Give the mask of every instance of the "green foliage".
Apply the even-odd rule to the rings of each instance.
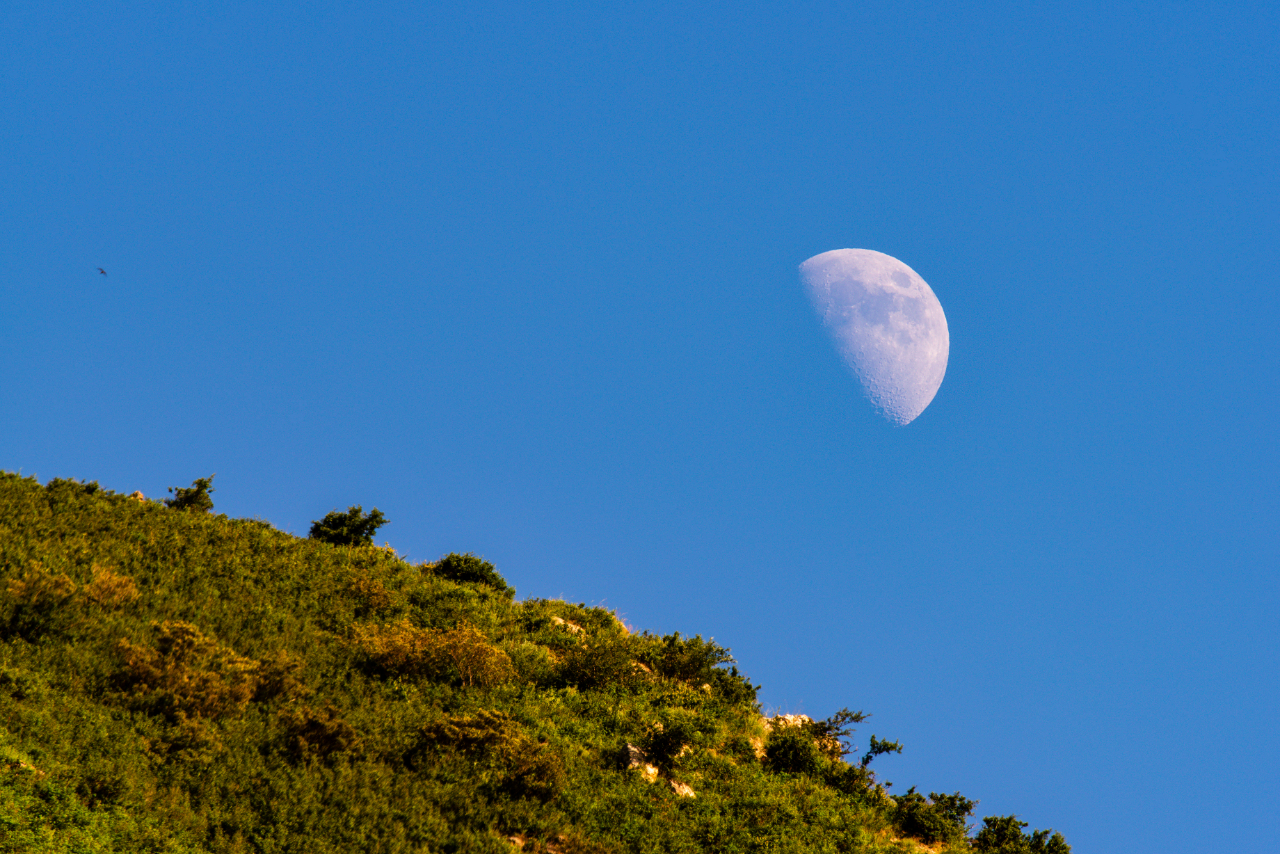
[[[547,744],[536,742],[526,736],[516,721],[502,712],[481,709],[473,714],[445,717],[420,728],[417,743],[408,758],[412,765],[421,765],[431,753],[437,758],[452,752],[461,752],[470,758],[479,777],[495,789],[520,797],[530,797],[545,801],[555,796],[564,787],[566,776],[563,761]]]
[[[972,814],[977,802],[963,797],[958,792],[951,795],[931,793],[927,799],[912,787],[903,796],[892,796],[897,806],[894,818],[895,827],[905,836],[916,838],[929,845],[940,842],[954,845],[965,840],[969,829],[966,821]]]
[[[512,852],[511,836],[542,852],[899,852],[907,849],[894,835],[923,835],[971,802],[912,798],[909,807],[887,796],[866,767],[844,761],[850,726],[865,717],[847,710],[800,727],[774,727],[766,743],[755,687],[730,664],[729,651],[697,636],[633,634],[608,610],[552,600],[519,601],[491,565],[472,555],[451,555],[432,565],[410,566],[388,549],[344,548],[283,533],[260,521],[179,512],[75,481],[38,482],[0,472],[0,851],[213,854]],[[1018,826],[1016,850],[1065,854],[1061,836],[1038,831],[1026,837]],[[629,769],[635,748],[658,770],[656,780]],[[680,797],[671,782],[691,786],[697,797]]]
[[[637,644],[630,637],[597,637],[571,646],[564,652],[559,677],[560,684],[576,687],[581,690],[595,690],[607,687],[629,687],[638,683],[639,677],[635,657]]]
[[[827,754],[830,758],[840,758],[850,752],[846,742],[854,730],[851,724],[860,723],[866,720],[869,716],[861,711],[854,712],[845,707],[827,719],[811,722],[808,727],[814,738],[818,743],[825,746]],[[872,739],[873,745],[876,739],[873,735]],[[861,767],[866,767],[866,761]]]
[[[1027,822],[1019,821],[1016,815],[1002,817],[988,817],[983,819],[984,825],[973,841],[973,850],[982,854],[1070,854],[1070,847],[1060,833],[1049,830],[1037,830],[1030,834],[1024,833],[1022,829],[1027,826]]]
[[[211,486],[213,478],[217,475],[210,475],[210,477],[196,479],[188,488],[169,487],[168,491],[174,496],[164,501],[165,505],[173,509],[191,512],[206,513],[212,511],[214,504],[209,494],[216,490]],[[92,486],[96,488],[96,482]]]
[[[321,711],[305,705],[300,707],[282,709],[278,715],[278,719],[284,731],[283,741],[285,753],[295,762],[303,762],[317,759],[323,761],[331,760],[334,756],[348,751],[356,747],[360,740],[355,730],[342,718],[338,709],[329,704]]]
[[[870,739],[868,750],[860,760],[860,765],[865,769],[875,757],[889,753],[901,753],[903,749],[902,745],[898,742],[888,741],[879,739],[873,734]]]
[[[372,545],[375,532],[387,522],[385,515],[375,507],[367,514],[363,513],[361,505],[352,505],[345,512],[331,511],[322,520],[314,521],[309,533],[310,538],[333,545],[346,546]]]
[[[765,747],[766,758],[771,768],[780,772],[811,775],[818,773],[824,763],[824,756],[811,733],[801,727],[775,727]]]
[[[469,584],[482,584],[513,596],[515,592],[498,573],[494,565],[470,553],[464,554],[450,553],[434,564],[426,565],[430,572],[438,577]]]

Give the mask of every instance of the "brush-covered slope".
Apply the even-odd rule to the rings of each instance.
[[[329,545],[283,533],[260,521],[183,511],[72,481],[39,482],[0,473],[0,852],[502,852],[872,852],[920,850],[1069,851],[1058,835],[1026,834],[1014,818],[988,819],[976,842],[963,834],[972,803],[958,796],[888,796],[862,762],[845,762],[840,740],[858,716],[841,714],[825,722],[763,722],[753,686],[728,665],[727,651],[703,639],[631,633],[609,611],[556,601],[518,600],[489,564],[466,555],[413,566],[387,548]]]

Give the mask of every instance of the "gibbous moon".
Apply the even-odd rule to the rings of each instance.
[[[886,418],[902,426],[912,421],[931,403],[943,379],[949,354],[949,333],[942,307],[928,284],[910,267],[889,255],[866,249],[839,249],[817,255],[800,264],[800,276],[810,298],[844,360],[861,383],[868,399]]]

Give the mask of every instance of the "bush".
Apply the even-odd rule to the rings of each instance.
[[[192,512],[208,512],[212,510],[214,505],[209,493],[215,491],[211,484],[216,474],[206,478],[199,478],[192,483],[191,487],[185,488],[168,487],[168,491],[173,494],[173,498],[164,500],[165,505],[173,509]]]
[[[976,801],[965,798],[958,793],[951,795],[942,795],[931,792],[927,801],[913,786],[905,795],[892,797],[897,806],[894,818],[895,825],[903,835],[918,839],[929,845],[939,842],[951,844],[963,841],[968,833],[967,818],[972,814]]]
[[[678,631],[662,638],[645,652],[645,661],[655,672],[665,677],[692,683],[708,683],[714,678],[713,672],[717,665],[734,661],[728,650],[710,641],[704,641],[700,635],[684,639]]]
[[[1002,817],[987,817],[983,819],[984,826],[973,840],[973,850],[982,854],[1070,854],[1070,847],[1061,834],[1050,830],[1037,830],[1028,836],[1022,830],[1028,823],[1019,821],[1016,815]]]
[[[793,774],[815,774],[821,769],[824,758],[812,736],[804,727],[775,725],[765,747],[766,760],[773,770]]]
[[[94,564],[92,568],[92,581],[82,589],[88,599],[103,608],[118,608],[135,601],[141,596],[132,577],[116,574],[112,569]]]
[[[515,592],[499,574],[493,564],[469,553],[465,554],[450,553],[434,564],[427,564],[426,569],[436,576],[457,582],[483,584],[513,596]]]
[[[739,672],[735,665],[726,670],[718,668],[713,671],[711,683],[713,689],[723,700],[732,705],[754,705],[757,701],[758,693],[760,686],[753,685],[745,675]]]
[[[70,619],[70,605],[77,589],[75,582],[64,573],[53,575],[38,561],[31,561],[29,569],[24,572],[20,578],[10,578],[7,583],[7,594],[12,603],[12,610],[9,615],[7,633],[20,636],[28,640],[37,640],[49,631],[64,628]]]
[[[575,686],[581,690],[590,690],[609,685],[628,686],[636,680],[637,670],[632,639],[626,636],[597,638],[593,641],[576,644],[565,651],[560,670],[562,684]]]
[[[377,668],[389,673],[424,676],[435,679],[457,678],[464,686],[496,684],[510,679],[515,673],[511,661],[503,651],[492,645],[484,635],[472,626],[463,624],[452,630],[423,629],[413,626],[407,618],[397,623],[386,625],[357,626],[354,630],[355,641]]]
[[[286,754],[295,762],[304,762],[310,759],[328,760],[336,754],[349,751],[359,744],[358,734],[341,716],[338,709],[327,704],[323,711],[306,706],[296,709],[284,709],[277,716],[285,730],[284,745]]]
[[[172,721],[179,721],[188,717],[207,718],[241,710],[254,695],[258,682],[258,662],[241,656],[202,633],[196,626],[181,620],[152,624],[158,635],[156,647],[136,645],[127,640],[120,640],[116,647],[123,660],[123,668],[119,676],[120,683],[131,690],[139,707],[163,715]]]
[[[669,708],[661,711],[656,721],[646,729],[641,744],[644,754],[655,764],[669,773],[687,749],[701,746],[714,727],[694,711],[680,708]]]
[[[345,513],[334,510],[328,513],[322,520],[314,521],[309,533],[310,538],[334,545],[347,546],[372,545],[374,535],[379,528],[388,523],[384,515],[376,507],[367,514],[363,513],[361,505],[352,505]]]
[[[427,754],[457,751],[467,754],[500,789],[516,796],[528,796],[548,801],[564,787],[567,777],[562,760],[544,744],[534,742],[523,734],[517,722],[502,712],[480,709],[473,714],[447,717],[419,728],[417,743],[405,758],[412,768],[422,768]]]

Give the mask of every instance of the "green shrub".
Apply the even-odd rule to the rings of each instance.
[[[515,592],[499,574],[493,564],[469,553],[465,554],[450,553],[435,563],[426,565],[426,569],[435,576],[457,582],[486,585],[513,596]]]
[[[687,752],[705,746],[706,740],[714,731],[714,727],[706,718],[692,710],[676,707],[661,709],[656,720],[647,727],[640,745],[646,756],[653,763],[668,772],[676,767],[680,758]]]
[[[983,819],[984,826],[973,840],[973,850],[982,854],[1070,854],[1070,847],[1061,834],[1050,830],[1037,830],[1028,836],[1022,830],[1028,823],[1019,821],[1016,815],[1003,817],[987,817]]]
[[[354,640],[375,667],[388,673],[423,676],[435,679],[457,679],[465,686],[488,686],[508,680],[515,673],[511,661],[505,652],[491,644],[483,634],[473,627],[464,624],[450,630],[424,629],[416,627],[406,618],[394,624],[357,626],[353,629]]]
[[[730,666],[727,670],[719,668],[713,670],[711,684],[714,691],[726,702],[732,705],[746,705],[753,706],[757,703],[758,693],[760,686],[753,685],[745,675],[739,672],[736,666]]]
[[[328,513],[322,520],[314,521],[309,533],[310,538],[334,545],[345,546],[372,545],[375,532],[389,521],[376,507],[367,514],[363,513],[361,505],[352,505],[344,513],[334,510]]]
[[[312,759],[329,760],[335,755],[351,750],[358,745],[360,740],[356,731],[341,716],[338,709],[327,703],[322,711],[309,706],[282,709],[277,716],[284,730],[284,750],[293,762],[304,762]]]
[[[912,787],[903,796],[892,796],[897,806],[893,822],[900,833],[931,845],[939,842],[957,844],[965,839],[969,829],[965,821],[972,813],[977,801],[964,798],[958,792],[952,795],[942,795],[931,792],[927,800]]]
[[[806,728],[799,726],[785,726],[775,724],[765,745],[765,753],[768,764],[772,770],[787,773],[812,775],[818,773],[824,763],[824,757],[812,735]]]
[[[214,505],[209,494],[216,490],[211,486],[213,478],[217,475],[210,475],[210,477],[196,479],[189,488],[168,487],[168,492],[172,493],[173,497],[164,501],[165,505],[173,509],[191,512],[208,512],[212,510]]]
[[[41,562],[33,560],[20,577],[9,579],[6,586],[9,609],[6,634],[15,635],[31,641],[38,640],[47,632],[64,628],[70,623],[72,616],[72,602],[77,590],[75,582],[65,573],[54,574],[47,570]]]
[[[430,756],[456,751],[469,755],[478,766],[479,777],[489,779],[497,789],[519,797],[532,797],[543,801],[555,796],[565,784],[567,778],[563,762],[546,744],[534,742],[523,733],[518,723],[506,714],[495,710],[481,709],[471,714],[445,717],[419,728],[417,742],[406,758],[411,767],[422,767]]]
[[[242,710],[255,693],[259,677],[259,662],[241,656],[202,633],[197,627],[185,621],[167,621],[151,624],[157,635],[156,647],[132,643],[125,638],[116,645],[124,664],[117,678],[118,683],[130,691],[138,707],[177,722],[188,717],[208,718]]]
[[[713,671],[718,665],[734,661],[728,650],[710,641],[704,641],[700,635],[684,639],[678,631],[665,636],[651,645],[644,653],[644,660],[655,672],[665,677],[695,684],[707,683],[714,678]]]
[[[614,636],[597,638],[576,643],[564,651],[560,671],[561,684],[574,686],[582,690],[591,690],[608,686],[630,686],[637,681],[638,670],[632,638],[625,636]]]

